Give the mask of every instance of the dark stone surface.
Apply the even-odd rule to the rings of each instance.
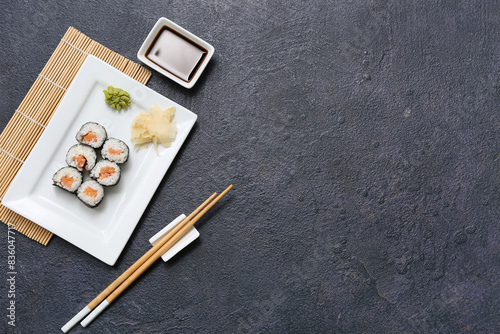
[[[58,2],[1,1],[0,24],[0,126],[2,130],[70,25],[133,61],[144,38],[160,16],[167,17],[216,46],[216,54],[195,89],[187,90],[154,72],[148,86],[199,114],[198,122],[149,205],[116,265],[112,268],[55,236],[46,248],[22,236],[17,235],[16,328],[7,325],[8,285],[0,292],[1,326],[8,333],[59,333],[59,328],[143,253],[148,248],[148,238],[179,213],[188,213],[207,196],[233,182],[236,188],[198,225],[202,237],[170,263],[157,263],[87,329],[77,326],[70,333],[494,333],[500,332],[499,298],[500,257],[499,253],[500,127],[500,3],[495,1],[316,1],[279,3],[272,1],[227,2],[143,1],[122,2],[107,0],[80,3]],[[4,225],[1,241],[3,271],[7,273],[7,229]]]

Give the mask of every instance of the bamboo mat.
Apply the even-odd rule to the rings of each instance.
[[[88,54],[96,56],[141,83],[146,84],[151,75],[150,71],[103,46],[70,26],[52,55],[8,123],[0,136],[0,203],[12,181],[47,125]],[[54,234],[8,209],[0,204],[0,220],[4,223],[14,227],[17,231],[46,246]]]

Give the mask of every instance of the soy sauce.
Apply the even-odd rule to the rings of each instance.
[[[188,82],[193,78],[207,54],[207,50],[186,37],[173,30],[165,25],[158,33],[147,51],[145,56],[151,61],[184,81]]]

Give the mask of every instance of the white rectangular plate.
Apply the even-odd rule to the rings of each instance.
[[[143,85],[102,61],[89,55],[80,69],[48,125],[20,170],[2,201],[3,205],[50,231],[106,263],[110,265],[114,265],[163,177],[196,121],[197,117],[194,113]],[[52,176],[57,170],[65,165],[65,156],[68,149],[76,143],[75,135],[82,125],[90,121],[100,123],[107,129],[108,136],[123,140],[130,148],[129,160],[122,166],[121,181],[115,187],[105,187],[105,196],[101,204],[95,208],[88,208],[74,195],[52,185]],[[174,120],[177,124],[178,130],[177,137],[170,148],[159,146],[157,154],[153,145],[139,150],[135,149],[130,140],[130,128],[133,117],[148,109],[156,103],[163,108],[174,106],[176,110]],[[132,104],[125,110],[118,111],[105,104],[103,91],[109,86],[121,88],[130,93]],[[88,179],[88,173],[83,178]]]

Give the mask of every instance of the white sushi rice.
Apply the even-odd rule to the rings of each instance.
[[[53,184],[63,189],[73,193],[78,189],[82,182],[82,176],[80,172],[76,169],[72,167],[63,167],[56,172],[53,176],[52,180]],[[61,180],[66,177],[67,178],[73,178],[73,182],[71,187],[67,187]]]
[[[107,133],[104,127],[98,123],[92,122],[88,122],[83,125],[77,133],[76,136],[77,141],[83,144],[86,144],[94,148],[100,148],[103,144],[107,137]],[[96,137],[96,141],[86,141],[84,137],[90,132],[93,132]]]
[[[84,169],[89,171],[95,166],[97,158],[97,154],[93,148],[87,145],[80,144],[76,144],[69,149],[66,156],[66,162],[69,166],[74,167],[81,171]],[[73,158],[78,156],[82,156],[86,158],[86,162],[83,168],[77,167],[77,162]]]
[[[114,162],[106,160],[100,160],[96,165],[90,172],[90,177],[98,182],[102,185],[107,186],[111,186],[117,184],[120,178],[121,170],[119,166]],[[114,169],[114,173],[104,178],[101,177],[101,170],[106,167],[110,167]]]
[[[91,207],[97,206],[102,200],[104,196],[104,191],[103,187],[99,183],[94,180],[88,180],[83,182],[79,188],[78,187],[77,196],[82,202]],[[88,187],[97,192],[96,197],[86,195],[86,189],[88,193]]]
[[[129,153],[129,149],[127,145],[122,141],[118,139],[114,138],[109,138],[104,144],[101,152],[101,156],[105,159],[115,162],[119,164],[126,162],[128,159]],[[112,152],[121,151],[121,153],[117,154],[110,153]]]

